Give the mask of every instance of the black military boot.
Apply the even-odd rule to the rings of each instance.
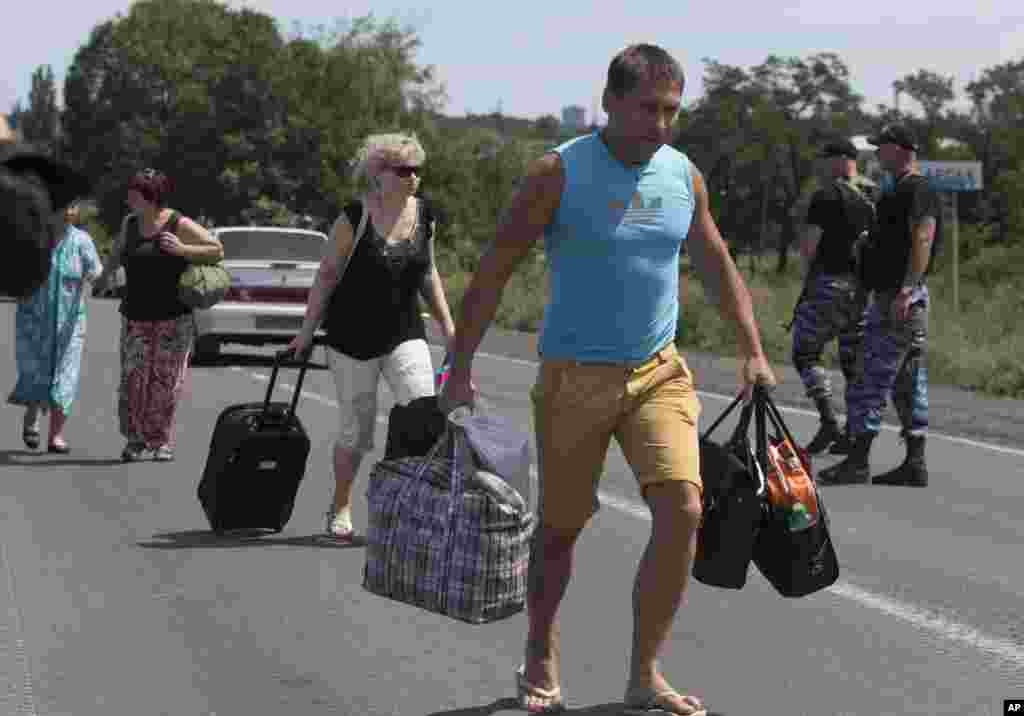
[[[849,455],[852,445],[851,437],[848,431],[843,429],[833,443],[831,445],[828,452],[833,455]]]
[[[830,400],[826,397],[820,397],[815,400],[821,419],[818,431],[809,443],[805,446],[805,450],[811,455],[822,454],[841,434]]]
[[[875,437],[875,433],[862,433],[853,437],[849,454],[843,461],[818,473],[817,484],[824,485],[868,484],[870,480],[869,455],[871,444]]]
[[[926,465],[924,452],[925,448],[925,436],[906,436],[907,454],[903,463],[893,470],[872,478],[871,484],[916,487],[926,487],[928,483],[928,473]]]

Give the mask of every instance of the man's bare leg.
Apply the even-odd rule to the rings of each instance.
[[[634,634],[627,692],[646,688],[660,693],[671,688],[657,666],[657,658],[667,639],[676,613],[683,599],[696,546],[696,532],[702,513],[701,497],[696,486],[685,482],[666,482],[646,487],[644,496],[652,512],[651,536],[640,563],[634,587]],[[664,699],[666,704],[684,715],[694,709],[678,695]]]
[[[531,551],[527,600],[529,628],[525,652],[525,669],[524,678],[533,685],[544,690],[555,689],[559,683],[559,630],[557,620],[557,610],[565,594],[572,572],[574,546],[582,529],[561,530],[541,525],[534,536]],[[539,707],[545,705],[540,699],[528,699],[527,706]]]

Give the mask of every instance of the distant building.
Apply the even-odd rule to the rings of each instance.
[[[579,132],[587,130],[586,117],[586,109],[578,105],[572,105],[563,107],[562,112],[561,127],[563,131]]]

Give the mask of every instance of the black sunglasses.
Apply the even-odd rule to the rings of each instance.
[[[418,176],[422,176],[423,166],[408,165],[406,166],[395,166],[391,167],[391,171],[397,176],[403,178],[407,178],[415,174]]]

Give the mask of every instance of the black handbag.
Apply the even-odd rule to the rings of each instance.
[[[762,499],[765,489],[763,474],[756,461],[748,439],[752,410],[752,404],[744,404],[736,429],[725,443],[719,444],[710,439],[711,434],[742,401],[738,396],[699,439],[700,461],[703,486],[703,516],[697,535],[697,546],[692,571],[694,578],[706,585],[730,589],[741,589],[745,584],[750,563],[753,557],[756,536],[762,517]]]
[[[389,413],[385,453],[385,459],[394,459],[426,456],[444,434],[447,420],[440,408],[437,396],[427,396],[413,399],[406,405],[396,404]]]
[[[812,478],[811,483],[817,503],[818,518],[809,526],[798,529],[793,528],[786,510],[766,500],[762,501],[762,518],[754,545],[753,560],[758,569],[780,594],[787,597],[801,597],[823,589],[836,582],[839,576],[839,564],[829,530],[829,521],[824,504]],[[756,385],[753,394],[757,460],[765,472],[769,471],[768,452],[768,422],[773,426],[776,441],[788,440],[791,445],[797,445],[765,386]],[[812,476],[809,462],[804,462],[808,476]]]

